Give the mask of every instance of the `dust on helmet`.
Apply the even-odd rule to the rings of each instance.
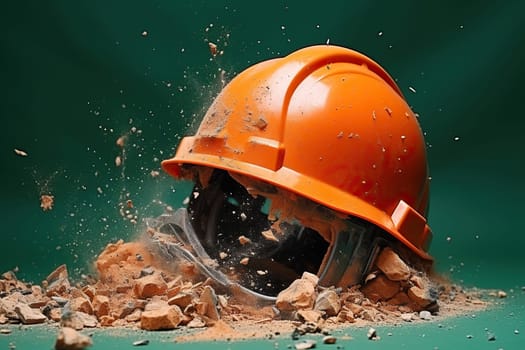
[[[427,252],[432,235],[426,220],[429,195],[429,181],[424,139],[417,119],[392,78],[374,61],[362,54],[346,48],[322,45],[303,48],[287,56],[258,63],[237,75],[218,95],[204,117],[195,135],[183,138],[174,157],[162,162],[163,170],[177,178],[190,177],[196,184],[188,207],[191,223],[202,245],[211,257],[217,260],[223,271],[245,287],[265,295],[274,295],[305,271],[317,273],[321,285],[346,286],[361,282],[379,247],[385,245],[402,247],[420,260],[431,263],[432,259]]]

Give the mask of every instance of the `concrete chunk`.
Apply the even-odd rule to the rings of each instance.
[[[46,316],[39,311],[40,310],[30,308],[27,304],[19,303],[15,306],[14,310],[17,314],[22,323],[27,324],[34,324],[43,323],[47,320]]]
[[[375,302],[382,300],[387,300],[395,296],[400,290],[400,286],[399,282],[394,281],[381,274],[367,283],[362,289],[363,292],[366,297]]]
[[[282,311],[293,311],[301,309],[310,309],[313,307],[316,296],[315,287],[311,280],[305,279],[297,279],[290,286],[279,293],[276,300],[276,307]]]
[[[315,303],[314,310],[324,312],[328,316],[334,316],[338,314],[341,308],[341,304],[339,296],[334,289],[326,289],[319,293]]]
[[[379,269],[392,281],[405,281],[409,279],[410,275],[410,270],[404,261],[400,258],[398,254],[388,247],[385,247],[377,259],[376,264]]]
[[[136,280],[134,287],[134,291],[136,296],[140,298],[148,298],[152,297],[156,295],[162,295],[166,293],[167,289],[167,285],[161,275],[157,273],[151,275],[145,276]]]
[[[142,329],[151,331],[158,330],[167,330],[174,329],[180,324],[183,317],[182,311],[179,307],[175,305],[171,305],[163,308],[146,311],[142,312],[140,322],[140,326]]]
[[[55,350],[81,350],[92,345],[92,341],[91,338],[78,332],[74,329],[67,327],[62,327],[57,337],[55,344]]]

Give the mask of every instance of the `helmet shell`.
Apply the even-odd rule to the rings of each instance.
[[[411,110],[393,79],[374,61],[362,54],[342,47],[321,45],[304,48],[284,57],[258,63],[237,75],[218,95],[204,117],[195,135],[183,138],[174,157],[162,162],[163,170],[176,177],[180,176],[180,165],[191,164],[212,167],[250,176],[286,189],[339,212],[359,217],[380,227],[405,245],[423,259],[432,260],[427,251],[432,235],[426,221],[429,196],[428,170],[424,138],[415,114]]]

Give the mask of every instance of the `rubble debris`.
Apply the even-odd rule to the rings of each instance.
[[[206,305],[205,310],[206,308],[204,315],[214,321],[220,320],[219,312],[217,307],[218,303],[218,299],[213,288],[209,286],[205,286],[202,292],[200,297],[200,301]]]
[[[242,235],[238,237],[238,239],[241,245],[245,245],[246,244],[251,243],[251,240],[247,237],[243,235]]]
[[[23,324],[33,324],[44,323],[47,319],[45,315],[41,313],[38,309],[34,309],[30,307],[26,304],[21,303],[17,303],[14,310]]]
[[[315,348],[316,346],[316,340],[306,339],[305,340],[295,343],[295,349],[299,350],[303,350]]]
[[[429,311],[425,310],[424,310],[420,312],[419,313],[419,318],[423,320],[427,320],[427,321],[432,319],[431,313]]]
[[[374,301],[387,300],[392,298],[401,291],[401,288],[399,282],[390,280],[386,275],[380,275],[376,277],[369,280],[365,285],[363,289],[363,293],[369,298]]]
[[[270,241],[279,242],[279,240],[273,233],[271,229],[263,231],[262,230],[261,234],[265,239]]]
[[[210,52],[212,56],[216,56],[217,54],[217,46],[216,44],[212,42],[208,42],[208,47],[209,45]]]
[[[377,332],[375,328],[370,327],[367,332],[367,338],[370,340],[379,340],[380,338],[377,334]]]
[[[145,339],[140,340],[136,341],[135,341],[131,344],[134,346],[144,346],[149,344],[149,340]]]
[[[80,333],[74,329],[67,327],[62,327],[60,330],[55,343],[55,350],[81,350],[86,348],[92,345],[92,339],[89,337]]]
[[[122,136],[120,136],[116,141],[116,145],[122,148],[123,147],[125,146],[126,138],[126,136],[124,135]]]
[[[51,210],[53,209],[54,201],[54,195],[44,194],[40,196],[40,206],[44,212],[45,211]]]
[[[339,296],[334,288],[330,288],[324,290],[319,293],[317,297],[315,302],[314,309],[324,313],[327,316],[336,316],[341,309],[341,304]]]
[[[324,337],[323,338],[323,343],[326,344],[335,344],[337,340],[338,339],[334,336],[328,335]]]
[[[14,150],[15,154],[23,157],[27,157],[28,155],[25,151],[15,148]]]
[[[317,295],[315,289],[317,285],[317,281],[313,282],[306,272],[301,279],[294,280],[289,287],[279,293],[277,296],[275,306],[281,311],[295,311],[301,309],[308,309],[313,307],[315,299]]]
[[[0,330],[0,334],[2,334],[6,335],[11,334],[12,330],[11,332],[11,329],[3,328],[1,329]]]
[[[160,330],[169,330],[177,328],[180,323],[181,323],[183,316],[181,309],[175,305],[170,305],[166,304],[154,309],[142,312],[140,320],[140,327],[145,330],[151,331]]]
[[[411,313],[402,313],[400,316],[401,319],[406,322],[411,322],[413,318],[413,314]]]
[[[147,275],[136,280],[135,279],[134,291],[135,295],[139,298],[149,298],[158,295],[163,295],[167,290],[167,284],[159,273],[153,273],[155,274]]]
[[[398,254],[388,247],[385,247],[382,251],[378,257],[376,262],[376,266],[386,275],[389,280],[393,281],[397,281],[408,280],[410,276],[410,270],[406,263],[400,258]]]
[[[439,314],[444,316],[456,313],[482,309],[487,305],[474,294],[469,294],[460,287],[441,281],[437,282],[409,267],[409,274],[398,281],[390,280],[387,274],[376,265],[365,285],[346,288],[337,288],[318,285],[320,279],[314,274],[306,272],[278,295],[276,302],[267,306],[251,305],[219,288],[199,274],[195,267],[183,261],[167,266],[165,261],[158,261],[143,241],[131,242],[118,241],[107,245],[94,264],[97,270],[96,278],[84,279],[77,285],[71,284],[66,265],[59,266],[43,281],[41,286],[25,284],[17,279],[14,271],[0,275],[0,324],[32,322],[28,316],[22,317],[21,312],[41,312],[36,319],[40,322],[53,322],[77,331],[90,327],[133,327],[149,330],[172,329],[182,327],[201,329],[197,334],[205,339],[223,339],[227,337],[239,337],[237,326],[235,330],[230,325],[252,325],[252,332],[262,336],[264,327],[278,327],[280,332],[296,330],[297,336],[312,333],[319,333],[328,328],[351,324],[359,326],[369,326],[379,322],[399,323],[410,317],[410,322],[422,322],[435,313],[435,304],[439,305]],[[379,286],[396,286],[388,291],[382,290]],[[377,333],[370,338],[378,339]]]

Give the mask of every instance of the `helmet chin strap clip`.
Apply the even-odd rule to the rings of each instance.
[[[352,222],[348,222],[348,229],[337,233],[335,242],[329,249],[326,260],[322,264],[319,275],[320,277],[319,284],[328,287],[333,286],[346,287],[361,283],[366,275],[370,270],[378,254],[382,247],[388,244],[387,240],[375,234],[377,230],[373,225],[366,228]]]

